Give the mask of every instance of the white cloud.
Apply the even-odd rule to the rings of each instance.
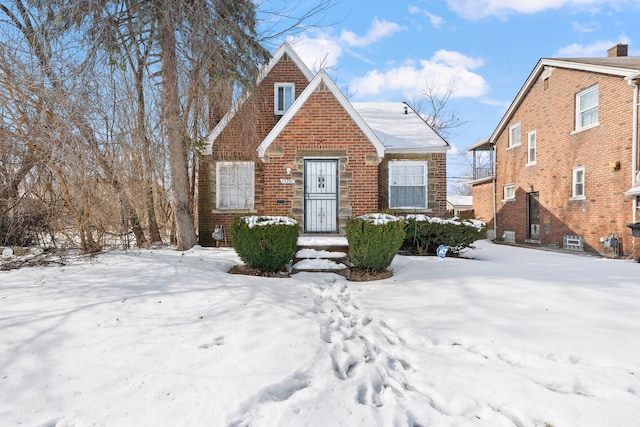
[[[444,19],[440,16],[432,13],[425,9],[421,9],[415,6],[409,6],[409,14],[422,14],[426,16],[429,20],[432,26],[438,29],[441,28],[442,24],[444,23]]]
[[[365,47],[384,38],[406,29],[406,28],[392,22],[384,20],[380,20],[375,18],[365,36],[358,36],[354,32],[344,29],[338,38],[330,31],[320,32],[310,35],[306,34],[298,37],[291,37],[287,40],[310,69],[317,71],[322,68],[332,68],[338,65],[339,59],[344,54],[344,47],[352,47],[356,48]],[[347,49],[350,54],[364,62],[370,63],[369,60],[356,52]]]
[[[418,95],[421,89],[434,83],[444,91],[454,82],[455,88],[452,98],[470,97],[475,99],[488,93],[489,86],[482,76],[471,71],[483,65],[483,60],[469,57],[457,52],[439,50],[430,60],[422,60],[418,63],[408,62],[402,65],[383,72],[376,70],[371,71],[364,76],[354,79],[350,84],[350,92],[354,93],[356,97],[364,99],[371,99],[383,97],[392,92],[401,92],[405,99],[410,99]]]
[[[406,28],[396,23],[375,18],[370,27],[366,35],[362,36],[358,36],[354,32],[347,30],[343,30],[339,39],[352,47],[365,47],[386,37],[388,37],[398,32],[406,29]]]
[[[576,43],[563,47],[554,54],[554,57],[566,58],[587,57],[606,57],[607,51],[618,43],[629,44],[629,38],[622,35],[618,41],[614,41],[610,40],[606,41],[598,41],[588,45],[584,45]]]
[[[573,22],[572,26],[575,31],[585,33],[589,33],[597,30],[601,27],[600,23],[592,21],[593,22]]]
[[[300,57],[310,69],[317,71],[322,68],[331,68],[337,65],[339,60],[343,53],[343,50],[340,43],[327,34],[322,34],[315,38],[310,38],[306,36],[295,38],[290,38],[288,41]]]
[[[628,0],[547,0],[525,1],[501,0],[446,0],[449,8],[464,18],[474,20],[482,19],[488,16],[494,16],[505,17],[511,14],[528,14],[535,13],[551,9],[557,9],[563,7],[591,7],[591,13],[596,13],[600,7],[610,6],[615,8],[631,2]]]

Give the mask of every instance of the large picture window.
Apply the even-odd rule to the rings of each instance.
[[[580,92],[576,96],[576,130],[580,130],[598,125],[598,109],[599,105],[598,92],[598,87],[597,85]]]
[[[217,209],[233,209],[240,210],[253,209],[254,205],[254,162],[218,162],[216,166],[216,179]]]
[[[427,209],[427,166],[426,162],[403,161],[395,161],[389,163],[389,208],[416,209]]]

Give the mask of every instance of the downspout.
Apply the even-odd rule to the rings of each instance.
[[[493,216],[494,222],[493,220],[494,237],[495,235],[494,240],[498,240],[497,231],[497,222],[496,191],[496,178],[494,175],[493,180]]]
[[[632,179],[631,188],[633,188],[637,185],[640,185],[640,175],[637,162],[638,156],[638,101],[639,89],[637,80],[640,79],[640,72],[638,72],[625,78],[630,86],[634,86],[633,97],[633,117],[632,121],[633,125],[632,134],[632,160],[631,165]],[[632,223],[637,223],[638,221],[637,215],[638,207],[638,196],[634,194],[632,202]],[[633,256],[635,259],[636,253],[636,238],[633,237]],[[640,262],[640,256],[637,261]]]
[[[496,182],[497,180],[496,167],[496,163],[495,149],[495,145],[493,145],[494,153],[492,162],[493,172],[493,216],[494,240],[498,240],[497,231],[497,186]]]
[[[633,97],[632,140],[632,154],[631,171],[632,175],[631,180],[631,188],[637,185],[640,185],[640,182],[637,182],[638,174],[638,165],[637,161],[638,157],[638,101],[639,89],[637,79],[640,79],[640,73],[636,73],[625,78],[630,86],[634,87]],[[633,198],[632,205],[633,212],[632,213],[632,222],[637,223],[637,216],[638,205],[637,201],[638,197],[637,196]]]

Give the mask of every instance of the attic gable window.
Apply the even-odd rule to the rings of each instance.
[[[216,203],[217,209],[242,210],[253,209],[254,205],[254,162],[218,162],[216,165]]]
[[[594,86],[580,92],[576,96],[576,131],[578,131],[599,125],[598,119],[599,95],[597,84]]]
[[[274,87],[274,115],[283,115],[288,109],[294,101],[295,93],[295,83],[276,83]]]

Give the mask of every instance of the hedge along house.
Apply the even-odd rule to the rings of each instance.
[[[395,211],[439,215],[446,213],[446,153],[450,146],[408,104],[401,102],[369,103],[350,103],[325,71],[313,75],[290,46],[284,43],[262,71],[253,90],[239,99],[208,136],[204,154],[199,164],[198,187],[199,241],[204,246],[219,244],[211,235],[214,230],[227,230],[234,217],[245,215],[281,215],[297,219],[302,234],[344,235],[347,218],[386,209]]]

